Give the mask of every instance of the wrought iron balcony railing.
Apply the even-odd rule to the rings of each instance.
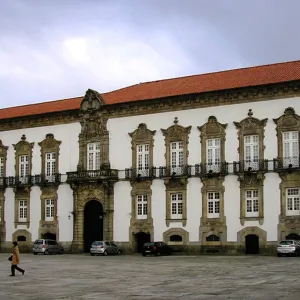
[[[212,164],[210,163],[206,163],[196,164],[195,167],[195,175],[201,177],[210,176],[227,175],[228,173],[228,163],[226,162],[221,162],[219,163]]]
[[[34,183],[32,183],[32,177],[34,176],[28,175],[24,176],[14,176],[6,177],[6,185],[10,187],[23,186],[30,186]]]
[[[147,169],[143,169],[131,168],[125,169],[125,178],[128,179],[138,180],[141,179],[151,179],[156,178],[156,173],[157,169],[154,167],[152,167]]]
[[[114,169],[103,169],[99,170],[91,170],[81,171],[71,172],[67,172],[67,182],[80,181],[88,181],[107,180],[118,180],[118,170]]]
[[[256,160],[246,160],[237,162],[233,162],[233,170],[234,174],[249,172],[267,172],[268,170],[268,160],[260,159]]]
[[[189,165],[182,165],[184,166],[168,167],[159,167],[159,176],[160,178],[167,177],[190,177],[191,175],[191,166]]]
[[[37,175],[33,176],[32,181],[33,184],[38,185],[51,185],[60,184],[61,182],[61,174],[55,174],[51,175]]]
[[[273,159],[273,169],[275,172],[280,171],[292,171],[299,170],[300,168],[300,156],[298,156],[294,157],[280,158]]]
[[[1,189],[6,188],[7,184],[6,186],[6,178],[4,177],[0,177],[0,189],[3,188]]]

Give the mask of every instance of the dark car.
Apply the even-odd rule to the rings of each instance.
[[[145,242],[142,248],[142,254],[143,256],[150,255],[157,255],[155,256],[164,255],[170,255],[172,251],[170,247],[163,242],[147,242],[146,244]]]

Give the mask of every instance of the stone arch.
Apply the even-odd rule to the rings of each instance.
[[[17,241],[18,243],[19,248],[23,251],[29,251],[32,245],[32,237],[31,233],[27,230],[23,229],[17,229],[12,235],[12,241]],[[26,238],[26,241],[19,241],[18,238],[21,237],[22,237],[22,239]]]
[[[207,233],[205,238],[206,240],[206,242],[220,242],[220,238],[218,234],[215,232],[209,232],[211,233]]]
[[[163,235],[163,239],[166,244],[171,245],[185,245],[189,243],[189,232],[181,228],[170,228],[170,229],[164,232]],[[177,235],[182,237],[182,241],[179,242],[175,241],[170,241],[170,238],[173,236],[177,236]]]
[[[246,236],[249,235],[256,235],[259,237],[259,241],[260,247],[265,247],[267,242],[267,232],[264,230],[256,226],[248,226],[250,227],[246,227],[238,232],[237,235],[237,241],[239,246],[243,248],[244,248]]]

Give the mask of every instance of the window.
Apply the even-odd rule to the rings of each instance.
[[[259,164],[258,166],[259,158],[259,136],[257,135],[246,135],[248,136],[244,136],[244,145],[245,149],[244,153],[245,157],[244,156],[245,164],[245,168],[247,169],[250,167],[256,169],[254,170],[258,170]]]
[[[208,207],[207,205],[208,212],[207,217],[210,218],[219,218],[220,216],[220,193],[218,192],[208,192],[207,198],[208,200]]]
[[[53,221],[54,219],[54,200],[52,199],[46,199],[45,202],[45,221]]]
[[[258,217],[259,215],[258,190],[247,190],[246,193],[246,212],[245,216],[248,217]]]
[[[172,142],[171,145],[171,173],[175,172],[176,173],[180,173],[182,172],[181,167],[182,167],[184,162],[183,143],[182,141],[178,142]]]
[[[0,224],[2,221],[2,210],[3,212],[2,207],[2,203],[0,199]]]
[[[171,194],[171,219],[182,219],[183,211],[183,195],[180,193],[176,194]]]
[[[27,200],[20,200],[19,203],[19,222],[27,222]]]
[[[100,143],[90,143],[87,145],[88,149],[88,170],[99,170],[100,168]]]
[[[27,177],[29,174],[29,164],[28,155],[20,155],[19,158],[19,174],[20,180],[22,183],[26,183]]]
[[[56,171],[56,153],[46,153],[45,162],[46,168],[45,172],[46,180],[53,181],[54,178],[52,177],[55,175]]]
[[[147,219],[148,209],[148,202],[147,195],[138,195],[137,198],[137,219]]]
[[[298,131],[293,131],[291,132],[283,132],[283,167],[287,167],[291,164],[294,166],[299,166],[299,136]]]
[[[137,145],[137,168],[139,171],[148,170],[149,168],[149,145],[147,144],[143,144],[145,145]],[[147,175],[145,174],[144,174],[142,175]]]
[[[207,142],[207,169],[208,171],[213,170],[215,171],[220,171],[220,169],[218,169],[216,170],[216,166],[218,168],[220,168],[220,161],[221,163],[220,156],[220,139],[218,138],[214,138],[216,139],[207,139],[206,144]]]
[[[286,192],[287,197],[286,202],[287,207],[286,214],[286,215],[290,216],[295,215],[299,215],[300,213],[300,207],[299,192],[299,188],[288,188]]]
[[[0,158],[0,178],[3,177],[4,177],[4,158],[2,155]]]

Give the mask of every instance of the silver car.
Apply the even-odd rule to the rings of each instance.
[[[40,253],[45,255],[50,254],[55,254],[53,253],[59,254],[63,254],[64,250],[63,246],[54,240],[46,239],[39,239],[35,241],[33,247],[33,251],[34,255],[38,255],[36,254]]]
[[[277,246],[277,256],[288,255],[292,255],[299,256],[300,252],[300,245],[298,241],[294,240],[282,240]]]
[[[90,251],[90,255],[93,256],[97,254],[106,256],[107,255],[112,254],[121,255],[121,249],[112,241],[94,241],[91,246]]]

